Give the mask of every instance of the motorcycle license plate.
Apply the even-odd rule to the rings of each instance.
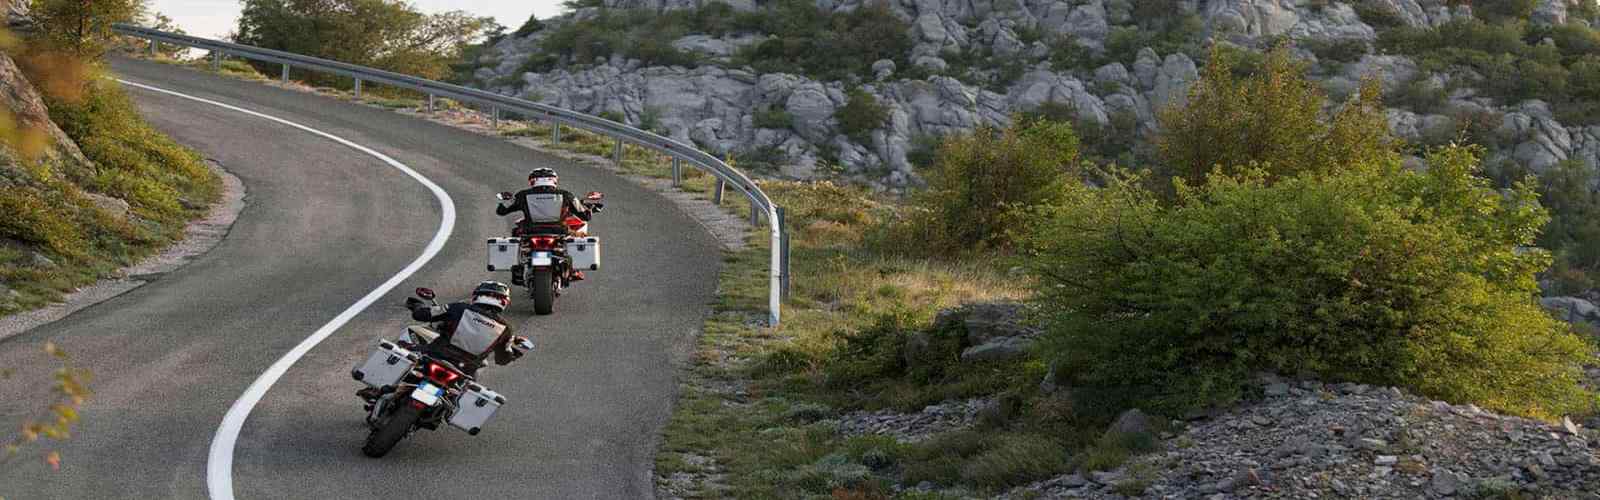
[[[549,253],[545,252],[535,252],[530,258],[531,265],[536,266],[547,266],[552,265],[552,259]]]
[[[437,404],[445,389],[426,383],[422,383],[411,394],[412,398],[429,406],[433,406]]]

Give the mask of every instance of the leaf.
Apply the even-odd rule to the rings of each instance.
[[[46,455],[45,462],[51,466],[52,471],[59,472],[60,468],[60,456],[58,452],[52,451]]]

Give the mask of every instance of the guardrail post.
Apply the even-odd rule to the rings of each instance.
[[[150,56],[153,57],[157,54],[159,42],[151,38],[148,45],[148,51]]]
[[[725,181],[718,177],[713,190],[713,203],[716,205],[721,205],[725,188]]]
[[[492,117],[491,122],[491,127],[492,131],[498,133],[499,129],[500,115],[500,108],[493,106],[491,108],[491,113]]]
[[[790,288],[790,270],[789,261],[790,247],[789,243],[790,237],[786,223],[785,209],[781,206],[775,206],[775,211],[780,234],[780,286],[782,297],[786,299],[788,297]]]
[[[750,223],[753,227],[759,225],[761,212],[755,202],[752,200],[750,208]]]
[[[363,81],[358,78],[354,80],[354,93],[357,100],[361,99],[362,95],[363,85]]]
[[[681,187],[682,181],[681,159],[673,156],[672,161],[672,185],[675,187]]]
[[[561,133],[562,127],[559,121],[552,121],[552,143],[561,143]]]
[[[221,51],[212,51],[212,68],[213,72],[220,72],[221,68],[223,55]]]
[[[615,165],[621,168],[624,164],[624,144],[622,139],[618,138],[615,143],[613,153]]]
[[[428,94],[427,106],[427,110],[428,114],[433,114],[435,111],[435,100],[436,96],[432,93]]]
[[[282,65],[282,83],[286,84],[289,82],[290,72],[290,65],[286,63]]]

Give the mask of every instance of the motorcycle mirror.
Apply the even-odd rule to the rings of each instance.
[[[415,290],[416,295],[421,298],[427,300],[433,300],[436,295],[432,289],[424,287],[422,287]]]
[[[603,199],[604,196],[602,192],[592,191],[587,193],[585,197],[590,200],[598,200]]]
[[[497,194],[497,198],[501,200],[510,200],[513,195],[509,192],[502,192]]]

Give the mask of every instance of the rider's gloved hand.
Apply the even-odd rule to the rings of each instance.
[[[421,300],[415,297],[407,297],[405,303],[406,309],[414,310],[426,304]]]
[[[533,351],[535,347],[533,343],[525,337],[517,336],[513,338],[509,344],[514,352],[520,355]]]

